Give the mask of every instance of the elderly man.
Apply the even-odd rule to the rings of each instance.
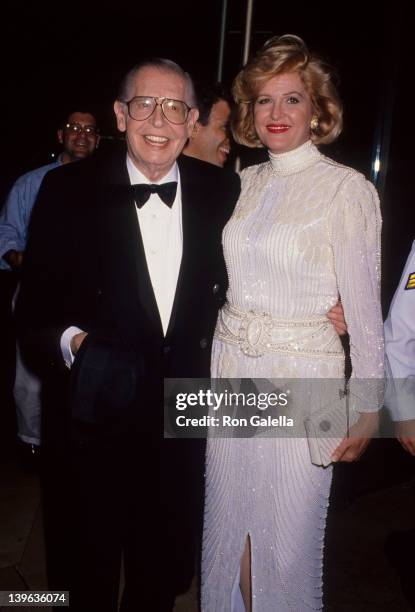
[[[45,476],[45,504],[50,586],[71,589],[71,610],[114,612],[117,608],[121,555],[124,561],[125,586],[120,610],[172,610],[175,594],[186,589],[194,569],[193,514],[199,515],[202,493],[196,490],[199,500],[191,495],[192,483],[201,483],[202,462],[200,445],[184,440],[162,440],[163,377],[203,377],[209,374],[210,348],[218,306],[225,290],[226,276],[221,247],[221,230],[239,194],[239,180],[210,165],[185,157],[177,159],[198,118],[191,79],[178,65],[168,60],[156,60],[138,65],[125,77],[114,107],[118,128],[126,135],[126,148],[55,170],[43,182],[33,216],[18,310],[23,345],[44,379],[44,447],[48,461]]]
[[[206,87],[200,87],[197,93],[199,116],[192,133],[186,146],[183,151],[184,154],[210,163],[218,166],[223,167],[227,160],[230,152],[229,125],[229,121],[231,112],[231,101],[225,90],[219,83],[214,86]]]
[[[11,276],[10,271],[18,272],[22,263],[26,246],[29,223],[33,206],[43,179],[49,171],[61,165],[84,159],[92,154],[99,145],[99,133],[94,115],[86,111],[76,111],[69,114],[57,132],[57,138],[62,147],[62,151],[57,160],[27,173],[18,178],[8,195],[0,215],[0,269],[3,276]],[[18,436],[22,444],[22,453],[29,458],[37,453],[41,441],[40,421],[41,408],[40,393],[40,381],[26,367],[20,356],[19,347],[17,347],[16,378],[14,388],[14,396],[17,413]]]

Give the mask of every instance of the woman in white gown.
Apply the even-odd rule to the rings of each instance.
[[[315,145],[332,142],[342,130],[342,108],[327,65],[310,53],[300,38],[289,35],[271,39],[237,77],[233,86],[237,109],[233,125],[236,141],[249,146],[266,146],[270,161],[246,169],[241,173],[242,191],[233,215],[223,233],[223,243],[229,278],[228,300],[219,317],[213,346],[212,376],[219,378],[344,378],[344,356],[339,337],[325,315],[341,297],[350,338],[354,380],[383,379],[383,333],[379,291],[380,275],[380,213],[376,190],[361,174],[322,155]],[[306,437],[296,438],[209,439],[207,447],[205,520],[202,565],[202,612],[233,612],[246,609],[256,612],[297,612],[322,609],[322,573],[325,523],[333,469],[312,465]],[[361,455],[369,441],[365,436],[344,439],[334,453],[333,460],[353,461]],[[379,411],[377,384],[364,390],[360,413],[373,413]],[[262,330],[252,343],[246,331],[253,317]],[[361,422],[370,422],[372,414],[359,417]]]

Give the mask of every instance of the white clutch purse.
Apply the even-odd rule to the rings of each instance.
[[[350,428],[353,422],[350,422],[348,392],[339,388],[339,397],[323,408],[315,412],[304,420],[311,460],[312,463],[316,465],[326,467],[332,462],[331,455],[340,443],[348,434]]]

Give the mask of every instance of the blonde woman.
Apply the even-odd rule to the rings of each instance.
[[[328,65],[310,53],[302,40],[294,35],[272,38],[237,76],[233,89],[237,110],[233,125],[235,140],[250,147],[266,146],[270,160],[242,171],[242,191],[233,215],[224,230],[223,242],[230,283],[226,302],[217,324],[212,357],[212,377],[222,378],[342,378],[344,374],[344,353],[338,336],[325,315],[341,299],[350,336],[353,376],[356,381],[383,378],[383,333],[379,293],[380,271],[380,212],[376,190],[361,174],[324,156],[316,145],[333,142],[342,130],[342,108]],[[297,612],[322,609],[322,579],[324,532],[333,469],[312,465],[306,437],[300,438],[209,439],[207,449],[205,522],[202,570],[202,612],[232,612],[243,610],[258,612]],[[355,461],[367,447],[367,436],[345,438],[333,453],[333,460]],[[243,333],[253,316],[259,324],[266,319],[270,335],[258,352]],[[360,413],[375,413],[379,409],[377,385],[361,393]],[[360,418],[370,424],[371,414]]]

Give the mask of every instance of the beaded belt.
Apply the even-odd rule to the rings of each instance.
[[[343,358],[344,354],[338,337],[331,322],[325,317],[318,317],[306,319],[291,319],[287,320],[272,318],[269,314],[250,311],[244,311],[226,303],[220,312],[215,334],[216,338],[225,342],[238,345],[244,354],[251,357],[260,357],[267,353],[279,352],[320,356],[330,356]]]

